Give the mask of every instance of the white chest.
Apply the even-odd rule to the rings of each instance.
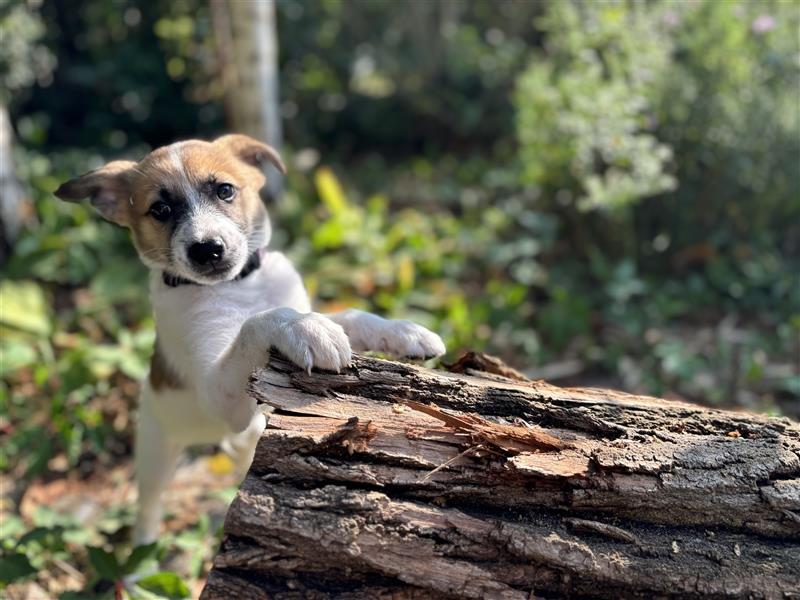
[[[257,313],[277,307],[290,307],[300,312],[310,312],[310,302],[300,276],[283,254],[274,252],[266,254],[259,269],[242,280],[218,284],[211,286],[185,285],[174,288],[166,287],[156,274],[150,284],[159,345],[167,362],[189,386],[198,379],[199,372],[215,362],[236,337],[244,321]]]

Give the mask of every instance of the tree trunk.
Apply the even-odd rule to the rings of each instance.
[[[222,545],[201,598],[404,598],[663,597],[688,596],[779,598],[800,596],[800,427],[789,420],[713,410],[693,405],[596,389],[564,389],[528,379],[481,355],[467,355],[448,373],[360,356],[344,374],[306,373],[277,356],[253,377],[251,391],[259,400],[274,409],[249,473],[228,512]]]
[[[7,106],[0,101],[0,264],[1,266],[11,253],[15,241],[24,222],[33,212],[30,205],[30,201],[16,175],[13,157],[13,131]]]
[[[240,1],[211,0],[210,4],[225,90],[225,107],[227,124],[234,132],[246,134],[266,142],[280,151],[282,144],[282,126],[280,112],[278,67],[278,43],[274,0]],[[273,166],[268,166],[268,193],[273,198],[279,198],[283,187],[282,175]]]

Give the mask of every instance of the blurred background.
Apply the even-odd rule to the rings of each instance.
[[[267,202],[276,228],[272,246],[290,254],[322,311],[354,306],[423,323],[444,336],[451,361],[464,349],[488,350],[529,375],[562,384],[604,386],[736,409],[800,417],[800,6],[791,0],[557,1],[511,0],[266,0],[12,1],[0,4],[0,125],[2,188],[0,419],[4,546],[0,582],[17,581],[8,591],[66,598],[113,594],[113,582],[141,565],[124,565],[119,545],[129,524],[131,427],[138,379],[145,375],[154,337],[146,290],[146,275],[124,231],[100,220],[86,206],[62,204],[51,195],[61,182],[115,158],[138,159],[155,146],[239,130],[279,145],[290,170],[286,182],[275,179]],[[198,591],[216,541],[213,534],[232,488],[202,484],[201,470],[229,486],[227,463],[211,451],[186,465],[182,492],[173,491],[168,534],[148,558],[172,573],[137,589],[163,595],[170,584],[182,594]]]

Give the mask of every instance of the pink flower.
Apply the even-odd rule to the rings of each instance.
[[[776,21],[771,15],[764,14],[757,17],[753,22],[751,26],[752,31],[757,34],[762,34],[768,32],[776,27]]]

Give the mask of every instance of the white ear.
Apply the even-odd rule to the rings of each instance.
[[[105,219],[126,227],[129,223],[129,201],[131,194],[131,180],[136,163],[132,161],[113,161],[100,168],[82,175],[63,184],[56,190],[55,195],[65,201],[76,202],[87,197],[91,197],[91,203]]]

